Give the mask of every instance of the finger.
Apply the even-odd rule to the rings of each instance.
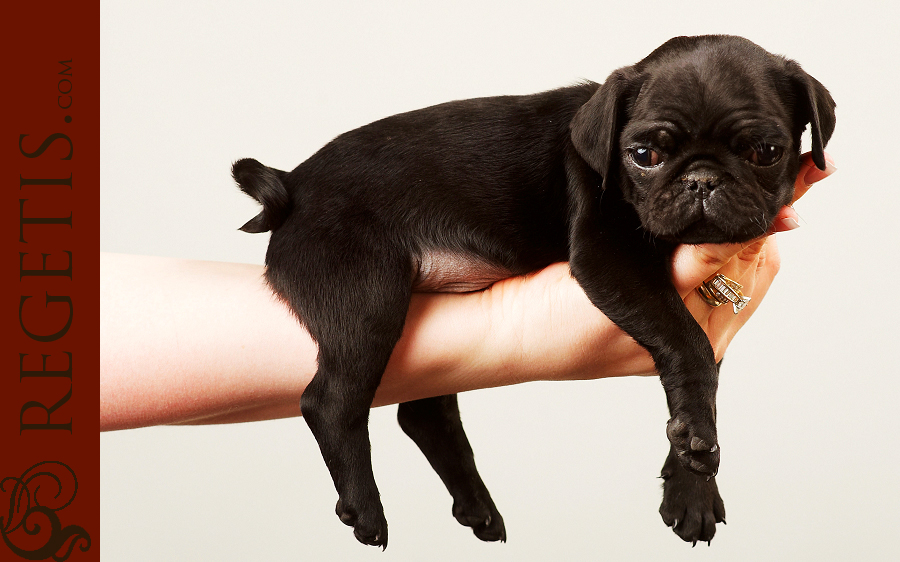
[[[792,204],[801,198],[809,189],[811,185],[827,177],[836,171],[832,157],[825,152],[826,164],[826,170],[820,170],[814,165],[810,152],[801,156],[801,165],[795,183]],[[791,206],[785,206],[776,216],[769,234],[792,230],[799,227],[799,216]]]
[[[800,199],[809,189],[815,183],[824,179],[834,173],[837,169],[831,156],[827,153],[825,153],[826,166],[825,170],[819,170],[812,161],[811,153],[807,153],[801,156],[801,166],[795,181],[793,203]]]
[[[769,234],[780,232],[788,231],[799,228],[799,214],[791,207],[787,206],[782,208],[776,216]]]
[[[673,283],[682,298],[691,292],[704,281],[717,272],[736,255],[744,250],[745,245],[737,244],[702,244],[698,245],[681,245],[677,247],[673,255],[671,272]]]

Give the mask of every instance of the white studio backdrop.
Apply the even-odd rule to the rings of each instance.
[[[101,2],[101,251],[262,264],[268,237],[236,231],[259,207],[235,187],[228,173],[233,160],[251,156],[280,169],[291,169],[336,135],[384,116],[454,99],[489,95],[534,93],[586,78],[601,81],[614,69],[637,61],[671,36],[716,33],[742,34],[769,50],[795,59],[829,88],[838,104],[836,133],[828,149],[837,161],[838,173],[819,184],[797,206],[803,228],[778,236],[784,265],[763,306],[730,346],[719,386],[719,432],[724,454],[718,481],[729,516],[710,547],[683,544],[660,520],[658,472],[667,453],[665,399],[657,378],[531,384],[461,395],[462,417],[486,482],[507,524],[508,544],[483,544],[451,517],[449,496],[423,457],[395,423],[395,406],[375,409],[371,417],[374,466],[391,531],[387,552],[360,545],[333,514],[335,492],[314,440],[302,419],[208,427],[162,427],[101,434],[101,552],[104,561],[461,560],[900,560],[893,507],[900,504],[900,440],[894,415],[900,395],[894,352],[898,333],[896,218],[900,204],[892,154],[897,129],[898,7],[889,2],[520,2],[483,0],[462,2],[213,2],[167,1]]]

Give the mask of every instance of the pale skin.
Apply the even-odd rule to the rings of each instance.
[[[299,400],[316,371],[316,344],[286,306],[274,297],[264,282],[263,266],[109,254],[101,254],[101,318],[100,431],[168,424],[230,423],[300,416]],[[535,273],[498,282],[484,291],[460,294],[414,293],[401,339],[394,350],[372,406],[379,406],[422,398],[538,380],[567,380],[656,374],[650,355],[595,308],[569,273],[567,263],[557,263]],[[672,279],[689,310],[708,336],[718,359],[759,305],[779,269],[780,261],[774,234],[742,245],[680,246],[673,257]],[[717,271],[740,283],[751,303],[737,316],[730,306],[709,307],[694,289]],[[827,170],[819,171],[805,154],[795,186],[795,202],[815,183],[836,170],[829,156]],[[798,216],[792,207],[786,207],[778,214],[773,232],[796,229]]]

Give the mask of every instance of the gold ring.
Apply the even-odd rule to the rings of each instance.
[[[713,307],[717,307],[723,304],[729,303],[733,304],[734,314],[739,313],[752,298],[743,295],[741,291],[743,286],[721,274],[716,274],[703,282],[697,289],[697,291],[707,304]]]

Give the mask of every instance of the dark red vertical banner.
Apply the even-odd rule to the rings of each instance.
[[[0,347],[0,537],[0,560],[99,560],[99,33],[99,3],[71,2],[17,2],[5,4],[2,21],[3,90],[0,129],[0,215],[0,265]]]

